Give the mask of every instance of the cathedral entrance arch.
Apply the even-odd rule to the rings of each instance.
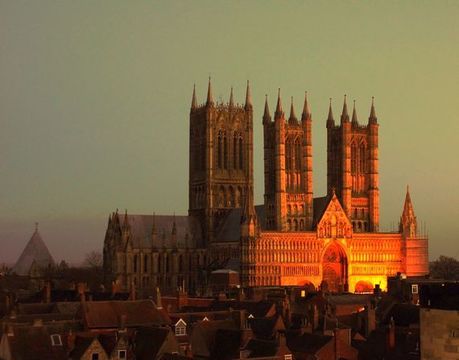
[[[348,264],[347,257],[343,249],[338,244],[334,243],[328,247],[323,256],[322,263],[322,286],[332,292],[339,292],[348,289],[348,284],[347,278],[348,276]]]

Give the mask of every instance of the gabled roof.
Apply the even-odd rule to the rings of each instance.
[[[33,264],[34,267],[45,268],[54,264],[54,260],[51,255],[46,245],[42,239],[37,229],[36,229],[11,271],[19,275],[28,275],[31,268]]]
[[[334,191],[329,198],[328,202],[322,213],[318,219],[317,226],[319,236],[321,236],[321,232],[324,231],[325,232],[330,231],[331,233],[323,234],[324,236],[329,237],[352,237],[352,225]],[[332,232],[335,231],[335,234]]]

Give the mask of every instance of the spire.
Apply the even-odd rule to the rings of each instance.
[[[369,119],[369,123],[374,124],[378,123],[377,122],[377,118],[374,105],[374,97],[372,97],[372,102],[370,114]]]
[[[264,114],[263,117],[263,123],[269,123],[271,121],[271,117],[268,104],[268,96],[266,93],[265,98]]]
[[[123,228],[126,230],[128,230],[130,226],[129,227],[129,222],[128,218],[127,209],[125,209],[125,212],[123,224]]]
[[[280,118],[282,117],[283,113],[281,100],[280,91],[280,87],[278,90],[278,97],[276,109],[275,114],[275,119]]]
[[[174,211],[173,218],[172,233],[172,235],[176,235],[177,233],[176,220],[175,213]]]
[[[297,119],[295,114],[293,100],[293,95],[291,98],[291,104],[290,111],[289,122],[290,124],[294,124],[297,123]]]
[[[234,105],[233,91],[233,87],[231,86],[230,94],[229,105],[231,107],[235,106]]]
[[[35,230],[36,234],[38,231],[38,227],[39,223],[37,222],[35,222]]]
[[[415,237],[417,232],[417,222],[409,190],[409,186],[407,186],[407,190],[405,199],[404,206],[400,222],[400,232],[404,234],[407,237]]]
[[[257,228],[257,218],[255,209],[254,205],[253,192],[253,188],[247,184],[246,189],[246,194],[242,211],[241,220],[241,236],[248,237],[252,237],[256,236]]]
[[[329,98],[329,109],[327,121],[327,127],[332,126],[336,125],[335,124],[333,116],[332,105],[332,98]]]
[[[206,105],[209,106],[213,106],[214,104],[214,102],[212,92],[211,81],[211,77],[209,77],[208,86],[207,98]]]
[[[252,108],[252,100],[250,88],[249,80],[247,80],[246,96],[245,105],[245,109],[247,110]]]
[[[308,100],[307,97],[307,91],[305,91],[304,108],[303,106],[302,119],[303,121],[307,120],[311,120],[311,112],[309,106]]]
[[[197,108],[197,102],[195,88],[195,83],[193,86],[192,100],[191,105],[191,110],[193,110]]]
[[[343,108],[341,116],[341,122],[348,122],[349,120],[349,116],[347,107],[347,103],[346,98],[347,100],[347,95],[344,95],[344,99]]]
[[[358,125],[358,122],[356,110],[356,102],[354,99],[353,104],[353,109],[352,118],[352,122],[354,125]]]

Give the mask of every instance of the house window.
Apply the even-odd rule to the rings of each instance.
[[[292,360],[293,359],[291,354],[286,354],[288,355],[284,355],[284,360]]]
[[[99,353],[92,353],[91,358],[91,360],[99,360]]]
[[[452,330],[451,331],[451,336],[449,337],[455,338],[459,338],[459,329],[454,329]]]
[[[62,342],[61,338],[59,334],[55,334],[51,335],[51,340],[52,346],[62,346]]]
[[[123,360],[127,359],[127,351],[125,350],[119,350],[118,353],[118,358],[119,360]]]
[[[175,335],[178,336],[182,336],[186,335],[186,327],[184,326],[176,326],[175,329]]]
[[[416,284],[412,284],[411,288],[412,292],[412,294],[418,294],[418,285]]]

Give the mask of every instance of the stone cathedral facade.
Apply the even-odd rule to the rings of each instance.
[[[266,98],[262,120],[264,145],[264,205],[255,206],[253,192],[253,107],[249,83],[243,105],[235,103],[232,88],[228,103],[215,103],[210,80],[205,103],[199,105],[194,88],[190,111],[189,192],[189,211],[187,216],[137,215],[112,213],[109,218],[104,244],[104,270],[107,283],[125,290],[134,287],[143,295],[150,294],[158,285],[165,293],[181,287],[191,291],[200,291],[206,271],[223,268],[239,271],[242,287],[272,286],[326,286],[331,291],[367,291],[378,285],[385,290],[388,277],[400,272],[410,276],[421,276],[428,273],[428,238],[419,234],[409,190],[406,195],[398,232],[379,232],[378,121],[373,100],[367,123],[359,123],[355,106],[350,117],[345,97],[339,122],[335,121],[331,103],[326,121],[327,135],[327,194],[322,197],[313,197],[312,116],[306,94],[301,115],[297,117],[292,99],[288,119],[284,112],[279,90],[276,107],[272,118]]]

